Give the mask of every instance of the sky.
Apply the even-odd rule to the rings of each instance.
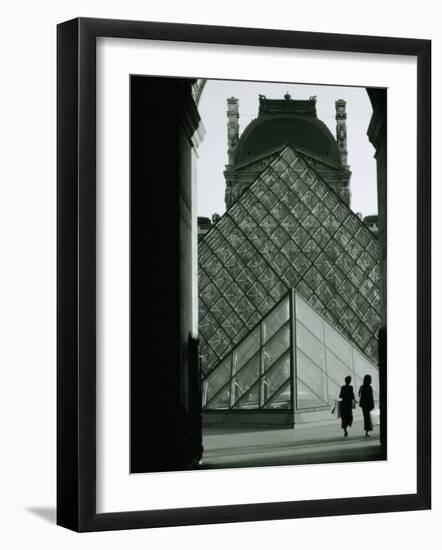
[[[198,149],[197,176],[198,216],[210,217],[214,212],[222,215],[225,211],[224,197],[225,183],[223,173],[227,159],[227,98],[232,96],[239,99],[239,113],[240,135],[249,123],[258,116],[259,94],[263,94],[269,99],[280,99],[288,92],[293,99],[307,99],[311,96],[317,96],[317,117],[328,126],[334,137],[336,136],[335,103],[336,99],[344,99],[347,103],[347,138],[348,160],[352,174],[350,182],[351,197],[351,208],[356,212],[361,212],[364,216],[377,213],[376,162],[373,156],[375,152],[367,137],[367,131],[372,112],[371,105],[365,88],[332,86],[219,80],[208,80],[202,93],[199,105],[199,110],[206,133],[204,138]]]

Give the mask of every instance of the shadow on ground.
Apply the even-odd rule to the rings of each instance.
[[[56,507],[38,507],[34,506],[32,507],[26,507],[26,509],[29,513],[33,514],[50,523],[55,524],[56,522]]]

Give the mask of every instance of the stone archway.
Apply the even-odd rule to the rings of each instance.
[[[198,106],[202,92],[207,82],[207,79],[197,79],[193,85],[192,86],[192,94],[195,102],[197,106]]]

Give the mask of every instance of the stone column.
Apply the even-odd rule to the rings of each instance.
[[[239,137],[239,102],[237,98],[231,97],[227,99],[227,145],[228,161],[225,168],[224,174],[226,182],[225,195],[226,210],[234,203],[236,193],[235,172],[232,168],[234,163],[234,156]]]
[[[387,416],[388,412],[386,407],[387,401],[387,332],[386,328],[387,308],[387,136],[387,99],[386,90],[380,89],[366,88],[373,108],[373,112],[367,133],[369,139],[375,149],[375,157],[377,165],[378,218],[378,245],[380,268],[381,312],[381,326],[379,332],[379,366],[380,388],[380,399],[382,411],[380,428],[381,442],[386,449],[387,435]]]
[[[336,139],[341,159],[341,164],[348,169],[347,133],[346,120],[347,119],[346,108],[346,100],[340,99],[335,102],[336,116]]]
[[[232,165],[234,161],[234,154],[239,137],[239,99],[232,97],[227,99],[228,110],[227,108],[227,116],[228,120],[227,127],[228,160],[228,165]]]
[[[197,342],[193,335],[192,250],[192,162],[200,120],[192,94],[192,80],[152,77],[131,77],[131,153],[130,160],[131,176],[130,309],[131,473],[183,468],[198,460],[201,450],[201,435],[200,402],[195,388],[198,381],[198,363]]]

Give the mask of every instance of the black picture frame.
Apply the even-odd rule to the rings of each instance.
[[[431,289],[430,229],[431,220],[431,40],[335,34],[149,22],[79,18],[58,25],[57,98],[57,178],[58,182],[57,217],[58,228],[57,257],[57,521],[59,525],[79,532],[293,518],[419,510],[431,508]],[[96,512],[96,225],[96,37],[110,37],[285,48],[414,56],[417,60],[417,369],[417,492],[413,494],[233,505],[107,513]]]

